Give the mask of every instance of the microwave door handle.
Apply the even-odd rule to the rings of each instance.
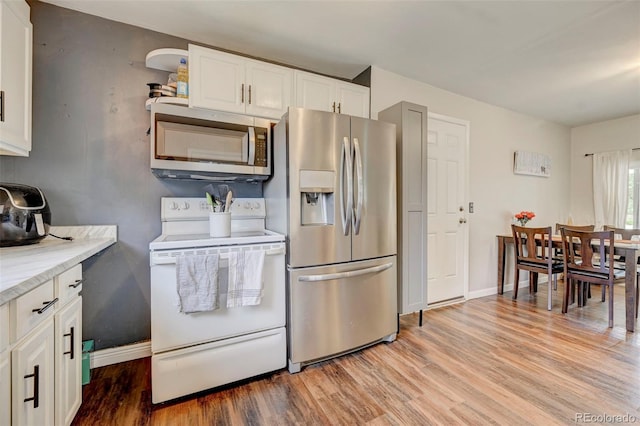
[[[251,166],[255,165],[256,145],[255,127],[249,127],[248,130],[249,148],[248,159],[247,164]]]

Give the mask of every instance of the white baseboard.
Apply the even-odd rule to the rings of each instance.
[[[90,367],[91,369],[128,361],[151,356],[151,341],[142,342],[118,347],[99,350],[91,353],[90,362]]]
[[[497,294],[497,287],[494,286],[489,288],[474,291],[470,291],[467,296],[467,300],[484,297]],[[520,282],[519,289],[525,288],[529,288],[529,281],[525,280]],[[547,283],[548,279],[546,275],[540,275],[538,283]],[[504,284],[504,291],[512,291],[514,287],[512,283],[510,284]]]
[[[469,300],[488,296],[492,295],[497,294],[497,288],[493,287],[489,288],[473,291],[468,292],[467,299]],[[513,288],[513,285],[505,285],[504,287],[504,291],[507,291]]]

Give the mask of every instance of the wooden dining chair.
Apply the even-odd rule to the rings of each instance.
[[[565,228],[561,228],[563,251],[563,260],[565,282],[578,283],[578,305],[582,307],[584,298],[584,284],[598,284],[607,287],[609,294],[609,327],[613,327],[613,299],[614,295],[613,288],[615,278],[614,261],[614,231],[575,231]],[[562,312],[566,313],[568,309],[571,285],[565,283],[565,288],[562,307]]]
[[[524,270],[530,272],[529,288],[529,292],[533,293],[537,291],[538,274],[542,273],[548,275],[548,309],[551,310],[552,306],[552,288],[551,283],[553,275],[563,272],[563,264],[553,260],[552,243],[552,227],[535,228],[512,225],[512,231],[514,239],[515,253],[515,273],[514,282],[513,299],[517,300],[520,270]]]
[[[604,231],[614,231],[614,237],[625,240],[632,240],[636,239],[640,240],[640,229],[633,229],[619,228],[609,225],[604,225]],[[638,317],[640,289],[640,259],[638,259],[638,266],[636,269],[637,278],[636,283],[636,302],[635,313],[637,319]],[[615,259],[615,268],[620,271],[625,271],[625,256],[617,256]],[[622,273],[621,276],[617,276],[617,278],[624,278]],[[603,302],[605,297],[603,293]]]
[[[567,224],[555,223],[555,231],[556,235],[560,235],[562,228],[568,229],[576,231],[595,231],[595,225],[579,225]],[[555,261],[563,262],[562,250],[555,249],[554,256]],[[573,301],[575,297],[575,286],[571,285],[572,293],[571,301]],[[585,288],[587,297],[591,298],[590,286]],[[569,282],[565,278],[565,283]]]
[[[570,230],[579,231],[594,231],[595,229],[595,225],[573,225],[556,223],[555,227],[555,231],[559,236],[561,228],[565,228]]]

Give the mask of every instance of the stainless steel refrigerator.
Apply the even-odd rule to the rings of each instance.
[[[396,215],[396,155],[395,128],[393,124],[332,113],[291,107],[274,129],[273,176],[263,185],[267,206],[267,228],[287,235],[288,343],[289,372],[300,371],[301,366],[346,353],[377,342],[395,340],[397,328]]]

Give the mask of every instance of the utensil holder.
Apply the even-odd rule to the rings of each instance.
[[[216,238],[229,237],[231,233],[231,212],[209,212],[210,232],[210,236]]]

